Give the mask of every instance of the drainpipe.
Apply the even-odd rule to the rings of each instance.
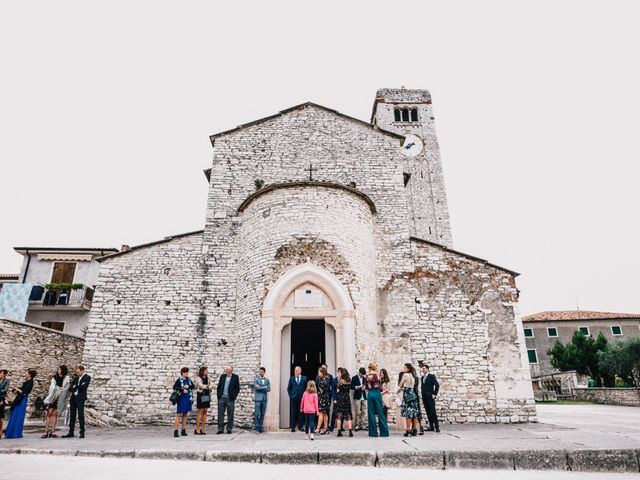
[[[28,256],[27,264],[25,270],[22,283],[26,283],[26,279],[30,263],[31,259],[31,256],[28,250],[26,250],[27,258]]]

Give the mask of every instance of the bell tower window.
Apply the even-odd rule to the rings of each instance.
[[[394,122],[418,122],[418,108],[395,108],[394,111]]]

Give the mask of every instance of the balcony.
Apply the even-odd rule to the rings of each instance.
[[[32,289],[29,301],[29,310],[90,310],[92,303],[94,293],[94,289],[80,284],[49,284],[47,285],[35,285]]]

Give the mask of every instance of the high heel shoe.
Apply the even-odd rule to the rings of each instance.
[[[410,435],[410,431],[408,430],[406,430],[404,436],[404,437],[408,437]]]
[[[41,436],[41,438],[46,439],[44,438],[49,438],[50,436],[50,435],[46,430],[44,434],[44,435]]]
[[[422,425],[420,426],[419,435],[424,435],[424,429]]]
[[[411,432],[411,436],[417,436],[417,429],[413,429]]]

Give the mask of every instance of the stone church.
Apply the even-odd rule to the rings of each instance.
[[[226,365],[232,365],[241,380],[241,393],[235,406],[238,426],[251,426],[253,409],[252,379],[257,368],[264,365],[272,382],[265,427],[272,430],[289,426],[286,382],[296,364],[309,376],[325,361],[332,372],[340,365],[352,372],[374,360],[395,379],[405,362],[427,362],[442,383],[438,411],[445,422],[528,422],[536,419],[515,281],[517,273],[453,249],[445,186],[429,91],[404,89],[381,89],[376,94],[370,123],[310,102],[211,136],[213,159],[205,173],[209,186],[204,230],[171,236],[103,257],[83,359],[93,378],[90,404],[99,421],[109,424],[169,423],[174,410],[167,398],[182,366],[189,366],[194,376],[201,365],[207,365],[215,383]]]

